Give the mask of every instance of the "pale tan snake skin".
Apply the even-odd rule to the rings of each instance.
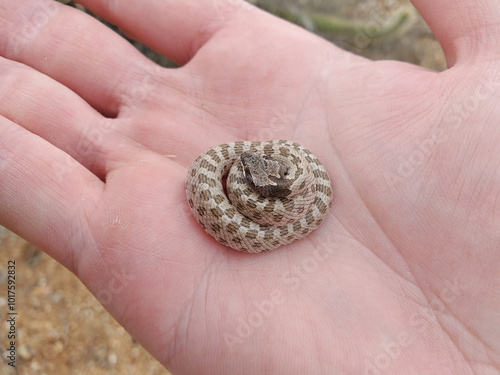
[[[332,201],[332,189],[329,177],[324,167],[310,151],[296,143],[284,140],[273,140],[264,142],[244,141],[222,144],[208,149],[195,160],[189,170],[186,181],[186,194],[192,213],[203,229],[219,242],[236,250],[252,253],[258,253],[274,249],[306,236],[320,225],[326,217]],[[227,195],[225,194],[223,182],[227,175]],[[261,194],[272,195],[267,197]]]

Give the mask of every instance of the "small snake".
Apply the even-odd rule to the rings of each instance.
[[[264,142],[250,141],[241,141],[223,144],[208,149],[195,160],[189,169],[186,181],[186,194],[192,213],[203,229],[220,243],[240,251],[255,253],[271,250],[306,236],[320,225],[325,218],[332,202],[332,189],[330,180],[325,168],[311,152],[299,144],[285,140],[273,140]]]

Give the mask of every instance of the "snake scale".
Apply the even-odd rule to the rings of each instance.
[[[252,253],[258,253],[271,250],[306,236],[320,225],[326,216],[332,201],[332,189],[330,179],[323,165],[310,151],[295,142],[284,140],[261,141],[241,141],[223,144],[208,149],[195,160],[189,169],[186,181],[186,194],[192,213],[203,229],[219,242],[236,250]]]

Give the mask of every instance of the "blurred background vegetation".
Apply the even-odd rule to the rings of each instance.
[[[446,66],[440,47],[429,29],[408,0],[250,0],[249,2],[272,14],[298,25],[329,40],[342,48],[374,60],[389,59],[404,61],[436,70],[444,70]],[[145,45],[126,36],[115,26],[101,19],[72,0],[57,0],[60,2],[79,9],[95,17],[128,40],[140,51],[152,60],[163,66],[170,67],[175,67],[174,63],[150,49]]]

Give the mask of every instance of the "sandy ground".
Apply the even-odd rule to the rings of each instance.
[[[7,265],[9,260],[16,260],[16,309],[17,313],[16,369],[7,365],[6,353],[3,353],[0,374],[48,374],[52,375],[67,374],[170,374],[159,363],[146,352],[130,336],[103,308],[74,275],[30,244],[0,227],[0,308],[4,317],[0,327],[0,340],[2,351],[6,349],[8,324],[5,318],[8,306],[7,291]],[[364,26],[356,31],[348,31],[340,34],[326,32],[322,34],[340,46],[372,59],[395,59],[437,70],[444,70],[445,64],[441,49],[425,24],[406,0],[366,0],[362,1],[344,0],[319,1],[315,0],[262,1],[271,8],[278,6],[301,18],[306,26],[312,19],[307,14],[327,14]],[[389,26],[400,18],[403,11],[405,22],[394,31]],[[311,29],[318,30],[310,24]]]

